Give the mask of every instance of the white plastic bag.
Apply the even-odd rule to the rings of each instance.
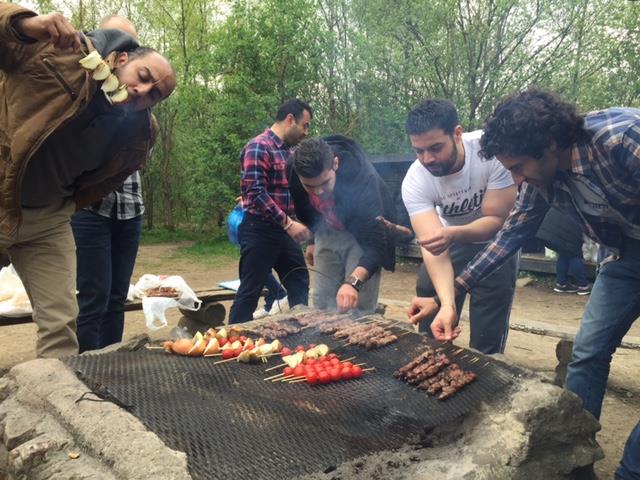
[[[20,279],[11,265],[0,269],[0,316],[11,317],[18,317],[32,315],[32,308],[24,287]]]
[[[165,313],[168,308],[177,307],[188,310],[197,311],[200,307],[202,302],[184,280],[181,276],[157,276],[149,274],[144,274],[134,287],[135,295],[142,299],[143,306],[143,310],[147,327],[151,330],[157,330],[166,326],[168,322],[166,321]],[[178,293],[178,298],[160,297],[150,297],[146,296],[147,292],[158,287],[171,288],[175,289]]]

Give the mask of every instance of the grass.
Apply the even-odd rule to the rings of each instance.
[[[162,229],[154,229],[152,230],[144,230],[141,239],[141,245],[150,245],[183,243],[174,254],[174,258],[184,259],[206,263],[219,263],[221,259],[230,260],[237,260],[239,257],[239,248],[229,242],[227,237],[226,230],[222,229],[206,232],[197,232],[182,230],[169,231]]]

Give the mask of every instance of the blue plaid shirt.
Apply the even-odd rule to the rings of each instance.
[[[84,209],[102,216],[119,220],[129,220],[144,214],[144,207],[141,188],[141,180],[139,171],[136,171],[125,180],[123,184],[115,191],[104,197],[93,205]]]
[[[584,133],[572,147],[570,170],[557,172],[554,183],[547,189],[539,189],[525,182],[520,187],[517,202],[494,241],[478,254],[456,280],[456,289],[461,292],[470,290],[478,281],[495,270],[529,238],[533,237],[551,205],[575,218],[581,225],[584,232],[596,242],[618,253],[625,236],[640,240],[640,110],[629,108],[612,108],[585,115]]]

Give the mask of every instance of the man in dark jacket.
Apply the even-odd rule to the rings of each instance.
[[[395,242],[375,218],[381,215],[390,220],[395,221],[393,202],[386,186],[355,141],[339,134],[318,139],[310,139],[302,141],[287,164],[287,175],[298,219],[314,232],[314,241],[307,248],[306,259],[320,274],[315,276],[313,299],[315,308],[344,311],[355,309],[363,313],[372,313],[376,308],[382,268],[392,271],[395,267]]]
[[[78,353],[78,344],[75,333],[78,308],[76,300],[76,264],[75,247],[69,220],[75,210],[91,204],[117,188],[145,162],[155,137],[149,108],[168,97],[175,88],[175,74],[168,60],[151,49],[137,48],[137,43],[129,36],[117,30],[99,30],[86,35],[77,32],[63,16],[57,13],[40,15],[14,4],[0,3],[0,94],[5,106],[0,112],[0,250],[6,250],[23,282],[33,308],[33,318],[38,327],[37,354],[41,357],[56,357]]]

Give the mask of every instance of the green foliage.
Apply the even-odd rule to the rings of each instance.
[[[457,104],[464,127],[478,129],[500,97],[533,84],[550,88],[577,102],[581,109],[590,110],[615,105],[640,106],[640,2],[600,0],[324,0],[235,0],[212,2],[205,0],[86,0],[75,2],[37,1],[41,13],[56,9],[68,13],[78,27],[92,29],[103,15],[117,13],[128,16],[139,29],[141,42],[160,49],[172,62],[178,74],[178,87],[171,99],[155,109],[162,133],[143,176],[148,225],[171,230],[182,224],[203,232],[222,224],[239,191],[239,153],[246,142],[271,124],[276,108],[283,100],[297,96],[310,102],[314,108],[313,134],[343,133],[358,139],[369,153],[398,153],[410,150],[403,127],[407,110],[427,96],[447,97]]]

